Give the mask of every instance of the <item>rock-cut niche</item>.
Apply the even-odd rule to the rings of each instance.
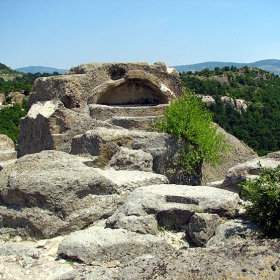
[[[123,105],[144,106],[149,106],[161,104],[168,104],[168,99],[166,95],[162,92],[158,85],[147,79],[147,74],[145,74],[143,78],[133,76],[128,74],[127,78],[123,79],[121,79],[125,76],[125,70],[119,69],[118,70],[114,69],[111,73],[111,79],[116,81],[115,85],[110,86],[101,93],[99,99],[97,100],[97,104],[113,106]],[[118,78],[123,80],[122,82],[118,83]]]

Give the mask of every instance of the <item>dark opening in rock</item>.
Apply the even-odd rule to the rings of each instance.
[[[112,80],[116,80],[120,79],[124,77],[126,73],[125,69],[122,68],[118,66],[114,66],[113,64],[109,70],[110,75]]]
[[[168,104],[168,98],[158,89],[149,84],[142,81],[131,81],[116,87],[112,88],[107,91],[103,93],[97,102],[97,104],[108,105],[137,105],[135,106],[144,105],[149,105]]]

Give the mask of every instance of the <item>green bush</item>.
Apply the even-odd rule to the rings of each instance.
[[[258,178],[254,180],[248,180],[240,184],[242,190],[242,194],[253,204],[246,206],[248,218],[253,221],[257,224],[262,228],[264,234],[270,237],[280,237],[280,165],[276,168],[262,168]]]
[[[155,126],[158,130],[166,132],[181,140],[183,148],[180,150],[181,159],[179,163],[183,166],[188,174],[194,174],[197,176],[201,176],[201,169],[203,162],[207,162],[217,167],[222,161],[221,152],[225,152],[229,149],[224,139],[224,135],[220,133],[217,133],[217,126],[212,123],[212,113],[205,108],[205,104],[195,95],[186,93],[180,98],[172,101],[170,105],[165,109],[164,117],[157,122]]]

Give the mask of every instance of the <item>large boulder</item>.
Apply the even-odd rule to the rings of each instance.
[[[206,244],[207,247],[220,245],[224,245],[225,243],[236,242],[252,239],[256,239],[260,238],[261,233],[261,229],[254,223],[249,221],[238,219],[234,219],[236,220],[230,220],[216,227],[215,232],[215,234]]]
[[[121,147],[124,147],[133,150],[142,150],[153,157],[153,172],[165,175],[171,183],[198,185],[200,184],[200,178],[196,176],[187,174],[180,164],[178,163],[180,156],[179,152],[181,145],[179,141],[169,134],[156,132],[138,131],[123,129],[114,129],[102,127],[94,130],[88,131],[84,134],[75,136],[72,141],[71,153],[73,154],[96,158],[95,163],[97,167],[106,167],[112,159],[114,155],[120,151]]]
[[[222,219],[217,214],[199,213],[195,213],[192,217],[189,223],[187,228],[187,232],[192,242],[196,244],[198,246],[204,246],[209,239],[215,234],[216,227],[222,223]]]
[[[222,217],[233,217],[239,214],[238,212],[240,199],[237,194],[227,191],[209,187],[203,186],[169,185],[151,185],[135,189],[123,205],[119,207],[115,213],[107,219],[106,226],[112,228],[123,228],[142,233],[158,234],[157,228],[174,229],[179,230],[186,229],[192,217],[197,211],[202,212],[207,212],[217,214]],[[142,227],[138,227],[141,222]]]
[[[141,150],[132,150],[127,148],[121,147],[119,151],[111,158],[107,166],[106,167],[108,168],[112,167],[116,170],[138,170],[143,171],[152,172],[153,162],[153,158],[150,154],[145,152]]]
[[[148,234],[144,235],[122,229],[97,229],[93,227],[85,230],[77,231],[67,236],[61,243],[58,248],[58,255],[70,259],[82,261],[87,264],[91,264],[93,262],[98,262],[105,263],[117,260],[122,263],[126,263],[140,255],[152,253],[155,254],[161,254],[172,249],[172,246],[158,237],[153,235]]]
[[[96,120],[85,114],[81,114],[69,109],[65,108],[62,102],[54,101],[43,101],[33,104],[26,117],[22,118],[20,124],[20,130],[18,150],[21,157],[27,154],[36,153],[46,150],[57,150],[66,152],[70,152],[72,138],[75,136],[97,127],[105,127],[114,128],[115,126]]]
[[[102,170],[90,167],[91,160],[57,151],[44,151],[36,154],[27,155],[17,160],[15,164],[10,165],[3,170],[0,174],[0,211],[1,217],[0,224],[1,232],[21,233],[22,234],[48,238],[61,234],[65,234],[85,227],[99,219],[108,217],[116,210],[118,205],[123,203],[126,197],[136,188],[145,185],[167,183],[167,179],[164,176],[148,172],[134,171],[128,171]]]
[[[225,137],[225,141],[228,143],[230,150],[227,154],[222,154],[222,163],[217,169],[209,164],[205,163],[202,168],[202,184],[207,184],[211,182],[216,181],[223,180],[229,169],[237,165],[245,162],[252,159],[257,158],[257,154],[249,147],[242,141],[241,141],[232,135],[226,132],[225,130],[218,126],[217,131],[218,133],[222,133]]]
[[[236,165],[229,169],[226,175],[224,180],[217,184],[216,187],[223,188],[240,194],[241,190],[239,186],[240,183],[248,179],[254,179],[260,172],[262,167],[265,168],[276,168],[280,163],[280,152],[274,152],[262,157],[255,158]],[[216,185],[214,181],[212,185]]]

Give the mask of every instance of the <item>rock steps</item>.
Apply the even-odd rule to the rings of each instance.
[[[139,130],[151,131],[152,129],[150,123],[153,123],[159,117],[163,116],[165,108],[169,105],[165,104],[161,104],[156,106],[110,106],[103,105],[96,104],[92,105],[89,105],[90,112],[90,116],[99,120],[108,122],[108,123],[128,129]]]

